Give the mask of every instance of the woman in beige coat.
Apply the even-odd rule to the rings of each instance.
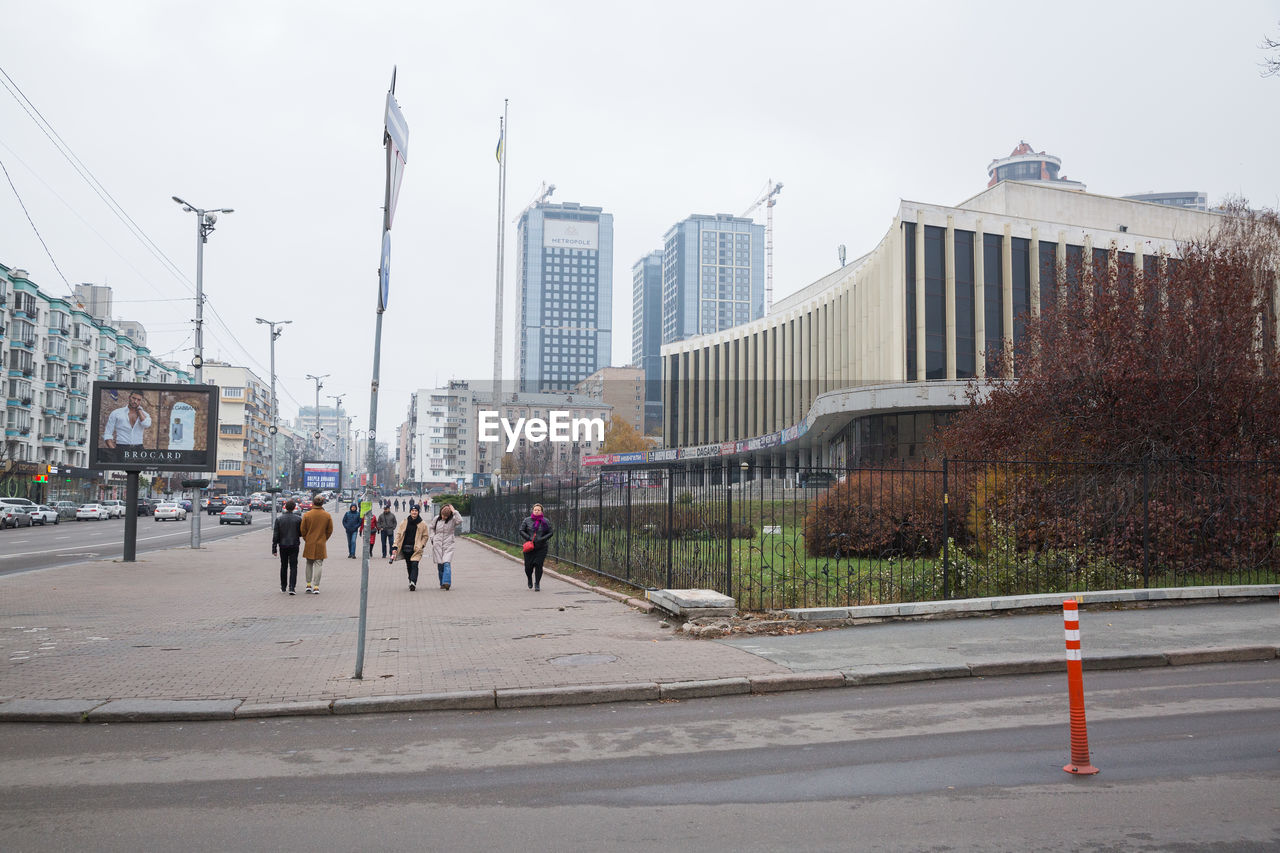
[[[461,521],[461,517],[450,503],[441,508],[439,516],[431,523],[431,548],[433,561],[437,566],[441,589],[448,590],[451,586],[451,563],[453,556],[456,531]]]
[[[391,563],[400,558],[406,561],[410,592],[416,590],[418,579],[419,563],[429,543],[429,526],[420,516],[419,510],[415,505],[404,520],[400,522],[395,531]]]

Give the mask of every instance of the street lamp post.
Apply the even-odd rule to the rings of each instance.
[[[341,419],[340,415],[342,398],[347,395],[344,393],[335,395],[325,395],[334,401],[335,433],[334,440],[340,467],[340,471],[347,465],[344,453],[345,445],[345,430],[341,429]],[[342,481],[340,472],[337,487],[340,492],[342,488]]]
[[[313,440],[317,453],[320,449],[320,412],[319,405],[320,391],[323,386],[322,380],[331,375],[327,374],[318,376],[309,374],[305,378],[316,381],[315,406],[315,432],[313,435]],[[305,489],[305,481],[303,485]]]
[[[197,233],[196,315],[195,322],[194,353],[191,363],[194,370],[194,380],[197,385],[203,384],[203,247],[210,233],[214,232],[218,214],[229,214],[235,211],[229,208],[217,209],[200,209],[174,195],[171,199],[183,207],[184,212],[196,213]],[[191,547],[197,550],[200,546],[201,496],[202,489],[196,487],[194,494],[192,520]],[[216,453],[217,448],[210,448]]]
[[[261,318],[256,318],[256,323],[269,325],[270,331],[270,361],[271,383],[271,425],[269,430],[270,452],[270,472],[268,480],[268,494],[270,495],[272,528],[274,532],[277,512],[276,505],[276,497],[278,486],[278,479],[275,454],[278,429],[278,403],[276,393],[275,351],[275,342],[283,330],[276,327],[293,322],[289,320],[281,321],[271,321]]]

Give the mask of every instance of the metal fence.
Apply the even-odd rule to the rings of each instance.
[[[536,485],[473,500],[472,530],[515,543],[520,522],[538,502],[557,529],[549,556],[642,588],[710,588],[734,597],[744,609],[833,606],[1107,589],[1280,582],[1280,463],[1148,459],[1124,464],[950,460],[904,468],[814,469],[776,467],[759,471],[736,466],[607,471],[595,478]]]

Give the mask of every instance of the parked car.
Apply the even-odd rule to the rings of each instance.
[[[187,510],[177,503],[168,502],[170,503],[161,503],[156,506],[153,512],[153,517],[156,522],[171,519],[175,521],[183,521],[187,516]]]
[[[58,512],[60,518],[67,519],[74,519],[79,505],[71,501],[57,501],[50,506]]]
[[[0,505],[0,529],[7,527],[31,526],[33,522],[30,512],[34,507],[10,504]]]
[[[104,520],[110,518],[110,510],[104,505],[97,503],[86,503],[79,507],[76,514],[76,520]]]
[[[0,498],[0,513],[4,513],[0,518],[0,527],[30,526],[31,521],[29,514],[37,505],[32,501],[26,498],[11,497]],[[12,509],[26,516],[26,518],[18,518],[16,512],[11,512]]]
[[[60,517],[58,511],[47,505],[39,505],[34,509],[29,512],[33,524],[39,524],[42,526],[49,523],[56,525],[60,523]]]
[[[252,523],[252,513],[248,507],[243,505],[230,505],[223,509],[219,517],[219,524],[239,523],[247,525]]]
[[[120,500],[106,500],[99,502],[102,506],[106,507],[109,513],[109,517],[114,518],[118,517],[123,518],[126,512],[126,506],[124,502]]]

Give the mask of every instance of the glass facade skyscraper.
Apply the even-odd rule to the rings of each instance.
[[[633,340],[632,363],[644,371],[645,403],[661,404],[661,366],[660,349],[662,341],[662,275],[663,253],[655,250],[637,261],[632,269],[633,293]]]
[[[518,378],[520,392],[569,391],[584,378],[611,363],[613,232],[612,214],[576,203],[539,203],[526,210],[518,222],[519,342]]]
[[[694,335],[713,333],[760,318],[764,313],[765,268],[765,228],[749,219],[723,214],[713,215],[694,215],[674,225],[665,235],[662,264],[662,344],[672,343]]]

